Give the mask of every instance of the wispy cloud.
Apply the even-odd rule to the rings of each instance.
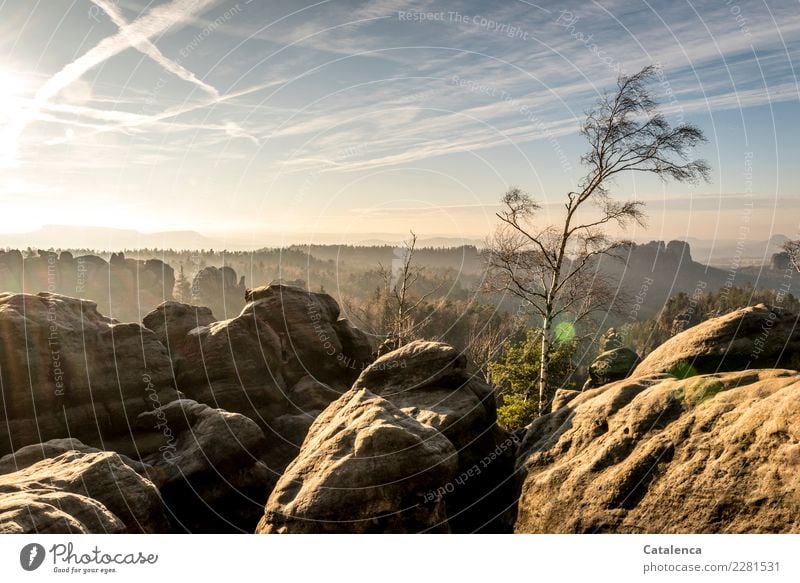
[[[168,58],[151,42],[149,38],[131,27],[114,4],[108,0],[90,0],[106,13],[114,24],[118,26],[121,33],[128,38],[131,47],[139,51],[150,58],[169,72],[186,81],[195,85],[213,97],[220,97],[217,89],[199,79],[191,72],[178,63]],[[182,18],[186,20],[187,14]]]
[[[145,42],[173,27],[182,25],[191,15],[204,12],[220,0],[173,0],[168,3],[154,8],[131,23],[122,25],[117,33],[104,39],[94,47],[50,77],[37,91],[31,104],[4,128],[0,140],[6,151],[0,153],[6,159],[15,155],[17,142],[23,131],[36,117],[39,111],[48,105],[50,101],[64,89],[82,77],[88,71],[114,56],[134,46],[147,50]],[[173,63],[171,67],[176,70]]]

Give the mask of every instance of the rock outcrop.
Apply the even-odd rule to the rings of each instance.
[[[161,498],[155,485],[132,469],[119,455],[111,452],[86,453],[79,451],[68,451],[53,458],[47,458],[15,472],[0,475],[0,533],[149,533],[168,532],[169,528]]]
[[[469,477],[446,494],[448,518],[453,532],[508,532],[513,526],[517,484],[514,475],[515,438],[497,427],[495,398],[491,387],[469,373],[466,357],[449,345],[436,342],[415,341],[378,359],[364,371],[354,385],[354,389],[366,389],[388,400],[420,422],[442,432],[455,446],[459,458],[458,473]]]
[[[2,395],[2,418],[9,421],[0,425],[0,455],[12,452],[24,446],[55,438],[74,437],[92,446],[113,443],[116,450],[128,454],[136,450],[134,433],[130,426],[137,415],[176,398],[171,363],[165,348],[151,331],[137,324],[117,322],[100,314],[93,302],[47,293],[34,294],[0,294],[0,376]]]
[[[466,358],[448,345],[432,342],[414,342],[378,359],[359,376],[352,389],[333,403],[315,420],[297,459],[288,468],[269,500],[260,532],[377,532],[382,529],[394,532],[439,531],[445,529],[455,532],[508,532],[512,528],[518,489],[514,469],[515,438],[497,427],[493,390],[468,373]],[[328,490],[351,481],[357,472],[368,472],[371,477],[361,477],[353,484],[373,484],[343,493]],[[436,445],[435,451],[409,455],[418,436]],[[375,451],[367,464],[356,451],[350,459],[354,446],[357,451]],[[357,444],[369,437],[369,449],[358,449]],[[359,512],[357,522],[348,521],[351,512]],[[374,518],[393,509],[392,518]],[[434,465],[448,470],[428,473]],[[389,501],[375,506],[377,497]],[[403,430],[387,427],[401,423]]]
[[[520,450],[519,469],[524,475],[516,532],[529,533],[577,533],[600,532],[629,533],[737,533],[800,532],[800,425],[800,373],[786,370],[754,370],[678,379],[661,376],[632,378],[584,392],[553,413],[539,418],[530,426]]]
[[[193,303],[209,307],[217,320],[223,320],[232,318],[239,314],[245,303],[244,296],[246,291],[243,277],[238,282],[236,273],[233,268],[226,266],[220,267],[211,266],[200,269],[194,276],[191,287],[191,294]]]
[[[739,309],[726,315],[705,321],[673,337],[649,354],[635,369],[632,376],[645,376],[660,373],[671,373],[681,377],[697,374],[760,368],[797,368],[800,363],[800,324],[798,315],[761,305]]]
[[[157,259],[140,260],[126,259],[122,253],[112,254],[109,261],[94,255],[75,256],[66,251],[59,253],[43,251],[24,257],[19,250],[0,251],[0,291],[12,293],[29,293],[48,292],[87,299],[96,303],[102,313],[121,321],[140,321],[141,315],[164,301],[171,299],[175,282],[174,270],[167,264]]]
[[[167,303],[146,316],[145,320],[169,346],[178,387],[187,396],[199,402],[247,416],[260,425],[269,443],[264,459],[277,476],[295,456],[314,418],[329,404],[347,390],[363,368],[371,361],[371,348],[367,337],[340,316],[338,304],[328,295],[282,285],[273,285],[248,291],[248,302],[239,315],[230,319],[202,324],[209,315],[185,304]]]
[[[263,432],[254,421],[242,415],[212,408],[188,399],[182,399],[170,403],[156,411],[146,412],[138,416],[137,426],[143,432],[154,432],[158,438],[167,438],[157,451],[144,458],[146,474],[158,487],[170,514],[173,531],[199,533],[252,532],[263,512],[264,499],[278,479],[260,460],[267,446]]]
[[[598,387],[609,383],[627,378],[641,361],[640,357],[632,350],[626,347],[618,347],[603,352],[596,357],[589,367],[589,378],[584,388]]]
[[[352,389],[327,408],[312,425],[299,456],[290,465],[269,498],[257,533],[390,533],[449,532],[445,503],[435,492],[456,476],[457,454],[451,442],[437,431],[413,419],[386,400],[363,389]]]
[[[183,349],[188,333],[193,329],[211,324],[215,320],[210,308],[191,305],[175,301],[167,301],[157,306],[153,311],[146,314],[142,321],[144,326],[155,333],[157,337],[168,350],[170,354],[174,353],[179,354]]]

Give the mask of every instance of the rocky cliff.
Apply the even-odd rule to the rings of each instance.
[[[48,293],[0,295],[0,383],[3,422],[0,429],[0,532],[257,532],[261,533],[496,532],[800,532],[800,373],[796,372],[797,316],[764,306],[742,309],[685,331],[638,363],[638,356],[615,368],[612,349],[593,377],[599,387],[557,393],[551,412],[537,419],[521,434],[507,434],[496,423],[494,390],[474,375],[464,355],[444,343],[416,341],[374,360],[368,338],[341,317],[338,304],[328,295],[284,285],[247,290],[242,311],[218,322],[208,308],[166,301],[137,324],[123,324],[101,314],[93,302]]]

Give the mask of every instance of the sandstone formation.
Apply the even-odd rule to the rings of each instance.
[[[171,299],[175,282],[174,269],[158,259],[139,260],[126,259],[122,253],[111,254],[109,262],[95,255],[74,256],[69,252],[39,251],[26,257],[18,250],[0,251],[0,291],[11,293],[27,293],[48,292],[87,299],[96,303],[102,313],[121,321],[139,321],[142,315],[164,301]]]
[[[512,529],[517,488],[514,472],[515,438],[499,428],[496,423],[496,405],[493,389],[467,371],[467,358],[449,345],[436,342],[415,341],[378,359],[364,371],[354,385],[354,389],[364,388],[386,399],[422,423],[441,431],[455,446],[459,459],[458,474],[473,472],[463,483],[447,494],[447,511],[451,529],[455,532],[506,532]]]
[[[589,367],[589,378],[584,388],[598,387],[608,383],[623,379],[629,376],[631,373],[641,361],[638,355],[630,349],[625,347],[619,347],[605,351],[598,355]]]
[[[277,476],[295,456],[314,418],[329,404],[347,390],[363,368],[370,362],[372,349],[366,336],[341,317],[338,305],[328,294],[314,293],[285,285],[273,285],[248,291],[246,307],[235,318],[207,323],[208,313],[188,305],[171,302],[161,306],[143,319],[170,348],[178,388],[187,396],[199,402],[244,415],[254,420],[261,426],[270,445],[264,459]]]
[[[45,459],[54,458],[66,452],[75,451],[83,453],[102,453],[103,450],[84,444],[80,440],[72,438],[61,438],[26,446],[14,452],[0,458],[0,475],[18,471]],[[132,459],[122,454],[118,454],[121,461],[136,472],[143,475],[152,468],[146,464]]]
[[[94,302],[47,293],[34,294],[0,294],[0,376],[2,395],[2,418],[9,421],[0,425],[0,456],[40,441],[71,436],[93,446],[112,443],[118,451],[128,454],[135,450],[135,437],[130,426],[137,415],[176,398],[171,365],[166,349],[152,332],[137,324],[117,322],[100,314]]]
[[[220,267],[210,266],[200,269],[194,276],[191,286],[191,294],[193,303],[210,308],[216,319],[221,320],[232,318],[239,314],[245,303],[244,298],[245,291],[244,276],[237,282],[237,274],[233,268],[226,266]]]
[[[413,419],[386,400],[363,389],[352,389],[327,408],[312,425],[299,456],[288,467],[266,504],[264,516],[258,526],[257,533],[385,533],[448,532],[445,503],[435,492],[456,476],[457,454],[452,444],[439,432]]]
[[[797,315],[761,304],[740,309],[723,316],[707,320],[673,337],[652,352],[636,367],[633,376],[645,376],[658,373],[670,372],[682,377],[694,374],[742,370],[750,368],[796,368],[800,364],[797,355],[800,350],[800,328]]]
[[[170,403],[158,410],[139,414],[136,425],[142,432],[150,431],[167,438],[159,450],[145,457],[146,474],[158,487],[169,511],[174,531],[218,533],[227,532],[252,532],[263,511],[264,499],[278,478],[259,460],[266,450],[266,441],[262,431],[255,422],[245,416],[209,407],[188,399],[181,399]]]
[[[0,533],[147,533],[168,532],[169,528],[159,492],[153,483],[138,474],[113,452],[86,453],[79,451],[68,451],[53,458],[44,459],[15,472],[0,475]]]
[[[497,427],[494,398],[491,388],[469,374],[465,357],[448,345],[432,342],[414,342],[376,360],[360,376],[351,390],[331,405],[314,422],[297,458],[288,468],[269,500],[260,532],[364,532],[387,528],[394,532],[439,531],[446,528],[454,532],[509,532],[513,525],[517,487],[514,471],[515,438]],[[404,434],[417,425],[427,428],[422,436],[436,436],[435,443],[447,442],[451,452],[441,459],[443,448],[437,444],[433,459],[428,452],[407,456],[404,449],[416,442]],[[370,446],[376,453],[367,466],[356,452],[353,462],[336,463],[347,458],[362,434],[370,436]],[[356,471],[369,471],[361,480],[379,480],[373,486],[342,492],[329,490],[336,484],[349,483]],[[394,506],[375,506],[377,496],[386,496],[395,504],[404,501],[393,518],[367,521]],[[393,420],[404,419],[405,432],[379,430],[388,414]],[[366,514],[353,523],[348,521],[349,514],[361,507]],[[429,473],[432,465],[446,467],[448,472]],[[426,504],[419,507],[419,498],[424,493]],[[409,515],[399,511],[418,507]],[[330,521],[331,526],[313,521]]]
[[[584,392],[556,411],[535,420],[522,443],[518,466],[524,477],[516,531],[527,533],[578,533],[601,532],[628,533],[723,533],[800,532],[800,425],[800,373],[784,370],[754,370],[676,379],[664,375],[629,379]]]
[[[181,352],[188,333],[195,328],[208,325],[215,321],[214,316],[208,307],[195,306],[175,301],[168,301],[159,305],[152,311],[145,315],[142,321],[144,326],[155,333],[158,338],[171,354]]]

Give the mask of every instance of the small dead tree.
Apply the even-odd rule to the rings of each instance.
[[[636,201],[613,201],[607,188],[615,176],[625,172],[643,172],[682,182],[692,182],[708,178],[709,166],[704,160],[690,160],[691,149],[706,138],[698,127],[687,123],[672,127],[658,110],[658,104],[647,91],[647,85],[658,71],[650,65],[634,75],[619,77],[615,93],[604,95],[587,114],[581,132],[589,144],[589,150],[580,160],[588,169],[576,190],[567,193],[561,223],[541,227],[538,215],[541,206],[519,188],[511,188],[502,198],[503,210],[496,214],[501,223],[484,252],[487,263],[486,291],[511,293],[521,299],[542,322],[541,361],[538,392],[540,414],[548,408],[550,397],[548,371],[554,338],[553,325],[555,320],[567,314],[576,323],[599,311],[607,311],[615,299],[614,286],[596,268],[599,257],[617,255],[628,242],[612,239],[604,230],[609,224],[624,228],[633,223],[644,225],[643,203]],[[585,211],[594,207],[594,214],[587,215]]]
[[[424,268],[415,264],[413,260],[417,242],[417,235],[410,230],[410,239],[404,242],[395,251],[395,256],[390,267],[385,267],[379,263],[379,273],[385,285],[386,297],[389,304],[389,316],[386,328],[386,340],[380,351],[383,352],[395,349],[406,344],[413,339],[415,328],[421,324],[416,321],[416,313],[418,309],[431,295],[437,291],[438,287],[423,293],[417,293],[416,288],[420,278],[424,273]]]

